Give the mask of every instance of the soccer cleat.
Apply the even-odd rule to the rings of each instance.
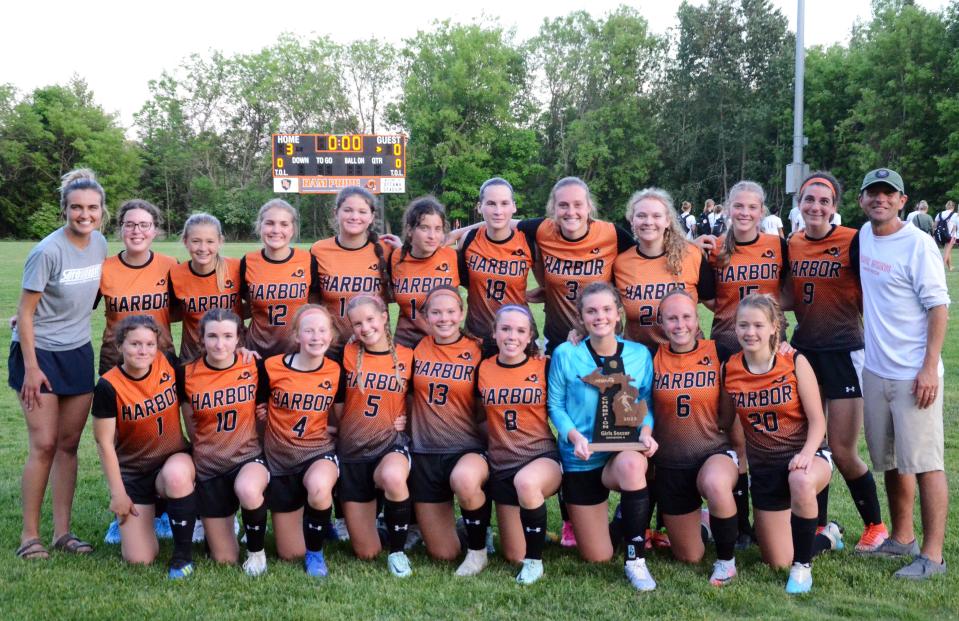
[[[741,551],[747,549],[756,543],[753,533],[740,531],[735,544],[735,550]]]
[[[409,577],[412,573],[411,565],[404,551],[399,552],[394,552],[389,554],[388,559],[388,566],[390,571],[395,577],[402,578]]]
[[[267,572],[267,562],[264,549],[257,552],[248,552],[246,561],[243,564],[243,569],[246,574],[251,577],[257,577]]]
[[[324,555],[322,550],[318,551],[306,551],[304,559],[304,566],[306,574],[315,578],[326,578],[329,572],[325,560]]]
[[[867,552],[865,554],[891,558],[908,557],[913,557],[918,555],[920,551],[917,541],[914,539],[909,543],[901,543],[890,537],[889,537],[873,551]]]
[[[940,563],[933,562],[927,556],[920,554],[908,565],[895,572],[894,577],[912,580],[923,580],[938,574],[945,574],[947,570],[947,566],[944,560]]]
[[[404,551],[409,551],[418,544],[423,541],[422,532],[418,524],[410,524],[408,528],[406,541],[404,545]]]
[[[636,559],[625,562],[625,574],[629,582],[636,590],[644,592],[655,590],[656,584],[646,565],[645,559]]]
[[[464,560],[457,569],[455,573],[456,576],[467,577],[478,575],[487,565],[488,559],[486,549],[482,550],[467,550]]]
[[[877,524],[870,524],[866,526],[859,541],[855,547],[856,552],[863,553],[870,553],[874,552],[888,539],[889,535],[886,526],[881,522]]]
[[[192,542],[196,543],[205,542],[205,532],[203,524],[201,519],[197,518],[195,523],[194,530],[192,537]]]
[[[670,547],[670,541],[665,529],[665,528],[652,531],[650,539],[652,543],[652,546],[658,549],[665,549]]]
[[[792,564],[785,590],[787,594],[801,594],[810,592],[813,584],[811,569],[811,565],[796,562]]]
[[[119,525],[118,521],[115,517],[110,524],[104,538],[104,543],[109,544],[119,544],[121,540]]]
[[[700,525],[701,537],[704,545],[712,542],[713,540],[710,521],[708,508],[702,507],[700,514]]]
[[[164,513],[159,516],[154,518],[154,525],[155,533],[158,539],[172,539],[172,531],[168,513]]]
[[[524,559],[522,567],[516,578],[516,582],[522,585],[530,585],[536,582],[542,578],[544,574],[544,567],[541,559]]]
[[[169,568],[168,578],[172,580],[178,580],[186,578],[194,573],[194,565],[192,562],[172,561]]]
[[[487,528],[486,543],[486,550],[487,554],[494,554],[496,551],[494,539],[494,532],[491,526]]]
[[[574,531],[570,521],[564,521],[562,527],[560,542],[560,546],[569,548],[577,546],[577,543]]]
[[[837,522],[831,521],[823,527],[817,527],[817,535],[821,535],[825,537],[830,541],[830,550],[840,551],[844,549],[843,535],[844,530]]]
[[[350,539],[349,532],[344,518],[338,518],[333,521],[331,533],[335,533],[335,538],[340,541],[349,541]]]
[[[730,560],[716,560],[713,566],[713,571],[709,579],[710,584],[714,586],[724,586],[730,583],[737,575],[737,571],[734,558]]]

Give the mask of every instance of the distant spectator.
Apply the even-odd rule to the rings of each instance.
[[[692,212],[692,204],[688,201],[683,201],[681,207],[680,222],[686,234],[687,239],[693,240],[696,236],[696,219]]]
[[[946,203],[944,210],[939,213],[936,218],[933,234],[935,240],[943,249],[943,259],[946,269],[952,272],[951,254],[953,246],[959,233],[959,218],[956,218],[956,203],[951,200]]]
[[[788,217],[790,224],[790,233],[791,235],[800,231],[804,230],[805,226],[802,214],[798,206],[793,206]]]
[[[779,207],[768,208],[767,205],[766,210],[767,214],[761,222],[761,232],[769,234],[774,234],[785,238],[783,227],[783,223],[779,215],[780,211]]]
[[[928,213],[928,204],[924,199],[918,203],[915,210],[907,216],[907,223],[910,222],[921,230],[930,235],[932,235],[935,224],[932,218]]]

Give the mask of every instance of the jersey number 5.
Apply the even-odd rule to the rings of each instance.
[[[369,417],[376,417],[378,413],[379,405],[382,395],[369,395],[367,401],[367,408],[364,412],[364,416]]]

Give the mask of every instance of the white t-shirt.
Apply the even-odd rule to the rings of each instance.
[[[776,235],[778,236],[780,231],[783,227],[783,223],[781,219],[778,215],[770,214],[763,218],[761,225],[761,231],[764,233]]]
[[[927,345],[928,309],[950,303],[943,264],[938,248],[932,238],[914,226],[903,226],[895,234],[877,237],[873,234],[871,224],[867,222],[859,232],[860,254],[860,274],[862,283],[865,338],[865,368],[883,378],[893,380],[913,380],[921,369]],[[944,369],[940,358],[938,372],[941,377]]]
[[[906,218],[906,223],[911,223],[915,218],[918,215],[919,211],[915,210],[906,215],[908,216]]]
[[[798,207],[793,207],[790,212],[788,217],[790,224],[791,233],[793,233],[804,230],[805,226],[804,220],[800,210]]]
[[[940,212],[935,218],[936,223],[941,219],[948,219],[947,226],[951,237],[956,238],[959,233],[959,217],[954,210]]]
[[[842,220],[840,214],[836,211],[830,221],[831,226],[832,225],[839,226],[842,224]]]
[[[679,216],[684,220],[687,231],[686,237],[691,240],[695,238],[696,235],[694,233],[696,225],[696,218],[691,212],[684,215],[682,214]]]

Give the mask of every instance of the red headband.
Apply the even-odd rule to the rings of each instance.
[[[824,177],[816,176],[809,179],[801,186],[799,194],[801,197],[808,186],[814,184],[821,184],[827,186],[831,191],[835,200],[838,196],[838,192],[832,182]]]

